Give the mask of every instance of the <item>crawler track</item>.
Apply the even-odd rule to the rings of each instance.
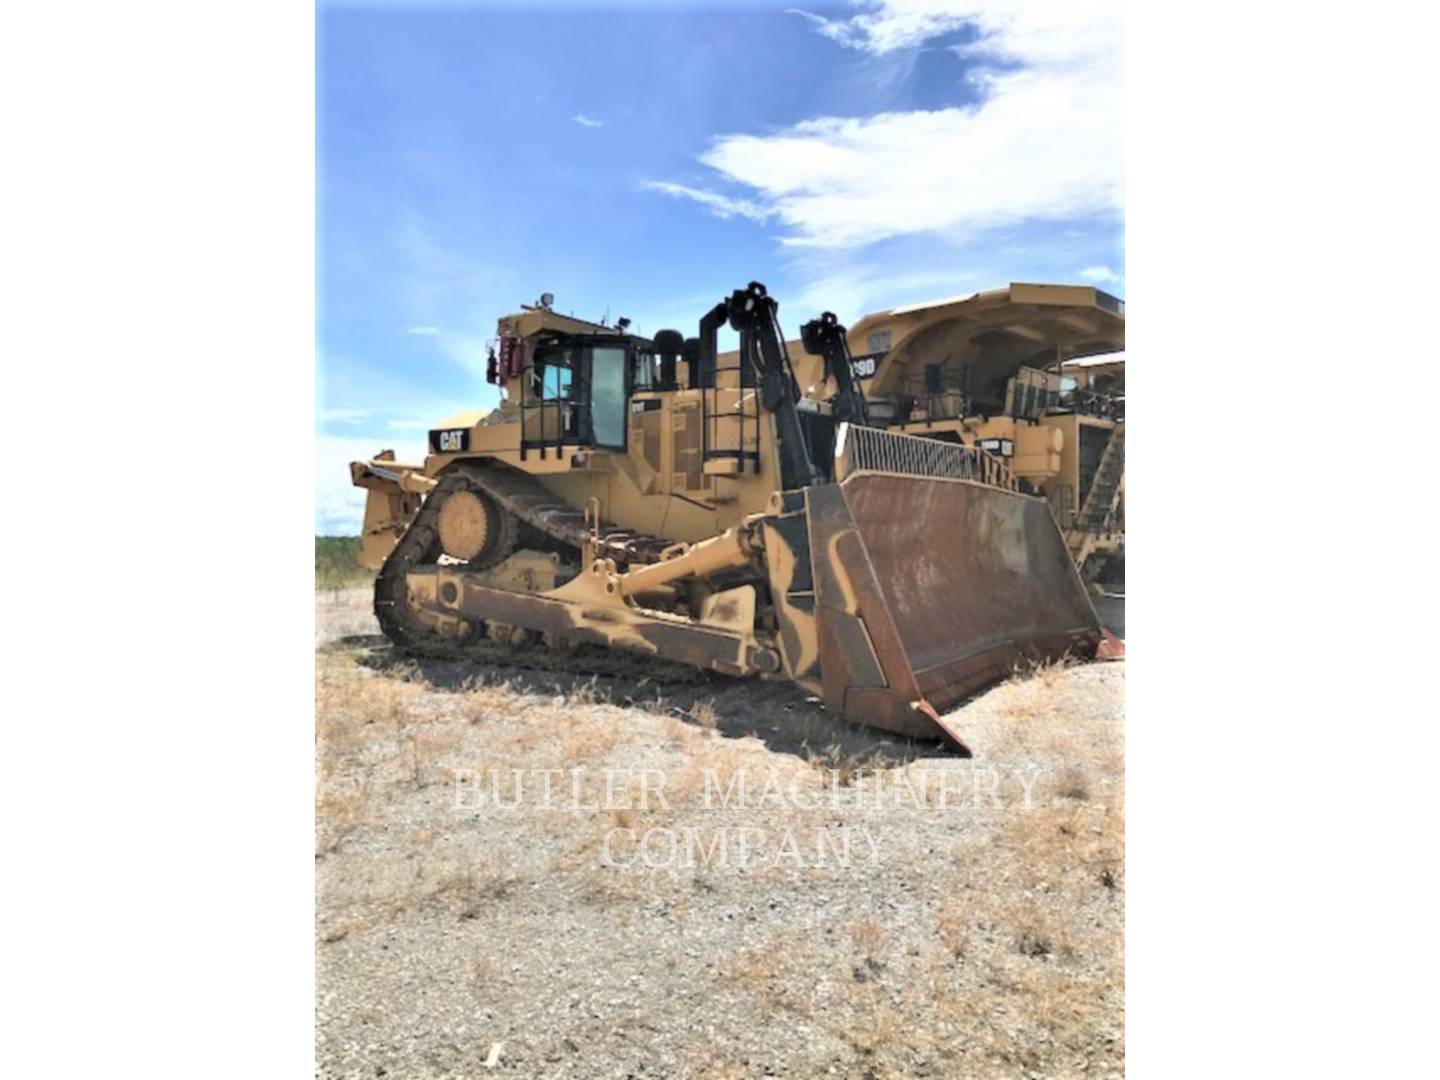
[[[440,507],[450,495],[466,490],[487,496],[501,509],[502,538],[481,564],[470,564],[479,571],[500,563],[514,551],[519,523],[526,523],[571,552],[578,563],[582,544],[589,534],[583,514],[557,498],[532,478],[503,467],[473,462],[446,472],[381,568],[374,587],[374,612],[384,635],[402,652],[415,656],[525,667],[538,670],[667,683],[702,683],[709,678],[705,672],[645,655],[618,653],[594,646],[555,650],[545,646],[505,646],[489,640],[480,628],[462,640],[445,636],[426,623],[410,606],[406,576],[412,571],[436,564],[442,555],[437,522]],[[656,561],[673,540],[612,529],[601,533],[601,550],[619,564]]]

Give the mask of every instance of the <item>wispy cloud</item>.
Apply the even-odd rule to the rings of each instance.
[[[928,297],[974,292],[993,283],[986,274],[973,266],[957,265],[950,259],[918,258],[911,269],[910,259],[881,258],[857,257],[837,257],[835,252],[818,253],[802,252],[792,265],[800,286],[794,294],[785,298],[787,329],[824,309],[836,312],[843,322],[850,323],[867,313],[908,298],[913,302]]]
[[[370,437],[359,437],[320,435],[315,438],[316,534],[335,535],[356,535],[360,532],[367,492],[352,485],[348,466],[351,461],[370,459],[383,448],[394,448],[398,460],[405,462],[423,461],[425,454],[424,438],[402,438],[387,442]]]
[[[822,35],[846,47],[879,54],[920,46],[936,37],[967,26],[975,28],[978,38],[971,44],[955,48],[962,55],[992,56],[1031,65],[1072,60],[1080,53],[1103,53],[1114,49],[1124,6],[1117,0],[854,0],[853,6],[862,9],[851,16],[830,18],[792,7],[788,12],[808,18]]]
[[[415,321],[407,332],[433,340],[441,353],[473,374],[484,376],[495,321],[505,308],[502,297],[513,290],[516,274],[498,261],[487,259],[482,251],[465,251],[450,238],[440,236],[419,213],[411,210],[403,214],[393,237],[403,271],[407,318]]]
[[[752,200],[732,197],[719,193],[665,181],[646,181],[643,188],[658,191],[674,197],[692,200],[706,207],[714,215],[723,218],[742,217],[761,222],[769,219],[775,212]]]
[[[1106,266],[1091,266],[1078,271],[1079,276],[1089,281],[1101,284],[1117,284],[1122,280],[1120,275]]]
[[[844,46],[879,53],[918,44],[960,26],[973,17],[967,10],[980,6],[954,0],[893,0],[882,3],[871,2],[863,5],[870,9],[849,17],[829,18],[797,8],[787,9],[787,13],[801,16],[812,22],[822,35]]]
[[[323,424],[341,424],[353,426],[364,425],[365,430],[379,430],[376,426],[386,414],[395,410],[340,407],[318,408],[316,415],[318,421]],[[429,424],[426,420],[403,416],[384,420],[385,429],[395,431],[428,430]]]
[[[656,182],[646,186],[700,202],[713,211],[782,223],[786,245],[816,247],[861,246],[891,237],[935,233],[963,239],[978,231],[1022,221],[1119,212],[1123,177],[1122,23],[1120,5],[1112,0],[1036,3],[1031,0],[898,0],[868,4],[860,14],[832,20],[802,11],[829,39],[877,54],[917,45],[965,24],[976,28],[976,41],[956,49],[970,62],[969,77],[981,100],[973,107],[877,114],[867,118],[819,117],[773,133],[717,136],[700,160],[741,193],[734,195]]]
[[[599,128],[603,126],[605,121],[589,117],[582,113],[578,113],[570,117],[571,121],[581,126],[588,128]]]
[[[337,408],[322,408],[317,411],[317,419],[323,423],[335,423],[358,424],[369,418],[372,414],[371,410],[359,408],[352,408],[341,407]]]

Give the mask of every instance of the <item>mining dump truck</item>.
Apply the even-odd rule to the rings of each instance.
[[[867,399],[868,422],[897,432],[976,447],[1002,458],[1026,491],[1046,497],[1076,563],[1087,579],[1124,575],[1124,380],[1125,314],[1122,300],[1090,286],[1015,283],[1000,288],[871,313],[856,321],[847,332],[854,377]],[[823,365],[796,340],[788,342],[804,394],[823,401],[834,392]],[[721,363],[736,363],[735,354],[724,354]]]
[[[430,431],[425,461],[401,464],[390,451],[351,465],[353,483],[368,489],[360,561],[377,570],[374,610],[384,634],[402,650],[458,652],[485,636],[522,649],[567,649],[584,644],[629,650],[734,676],[788,679],[813,693],[834,716],[912,737],[966,744],[944,711],[1025,661],[1094,656],[1104,634],[1048,500],[1020,480],[1003,456],[977,446],[890,429],[866,391],[844,327],[829,312],[803,325],[799,349],[819,391],[802,392],[772,297],[756,282],[724,298],[699,319],[695,337],[664,329],[649,337],[555,312],[551,296],[500,320],[487,377],[504,395],[498,409],[457,414]],[[727,325],[738,334],[739,350],[720,355],[717,334]]]

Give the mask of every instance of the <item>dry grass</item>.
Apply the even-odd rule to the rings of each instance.
[[[460,994],[462,1014],[483,994],[499,1025],[525,1026],[533,1003],[559,994],[549,983],[510,982],[515,962],[551,948],[549,963],[579,1007],[565,1010],[563,1037],[582,1047],[571,1074],[531,1057],[518,1074],[613,1075],[637,1070],[607,1033],[632,1000],[616,970],[643,971],[646,989],[635,1005],[685,1056],[656,1074],[704,1077],[760,1075],[769,1066],[792,1076],[1104,1076],[1123,1071],[1124,788],[1121,732],[1074,718],[1075,687],[1091,676],[1066,664],[1032,665],[984,699],[978,758],[887,759],[874,736],[817,725],[796,752],[779,752],[756,738],[737,737],[734,700],[675,697],[640,710],[615,704],[613,692],[594,680],[566,693],[542,693],[492,676],[439,692],[418,672],[375,672],[339,652],[321,655],[316,677],[317,950],[338,967],[325,969],[326,990],[363,993],[378,965],[445,968],[434,994]],[[708,831],[734,821],[792,830],[802,846],[841,821],[895,830],[899,841],[929,829],[914,850],[888,840],[881,873],[763,867],[741,873],[705,865],[651,872],[605,865],[603,845],[624,861],[649,827]],[[447,788],[456,768],[537,770],[585,768],[580,795],[595,812],[466,817],[453,813]],[[803,793],[914,790],[916,802],[854,812],[770,806],[733,817],[712,801],[747,778],[752,799],[770,774]],[[941,810],[936,774],[968,794],[975,770],[999,768],[1004,809]],[[668,806],[642,803],[639,777],[617,791],[622,806],[606,807],[605,767],[664,768]],[[371,1041],[409,1039],[380,1008]],[[1029,810],[1019,805],[1018,767],[1035,770]],[[693,1028],[696,995],[705,1002],[706,1036]],[[483,1076],[479,1060],[449,1070]],[[1094,694],[1119,693],[1111,680]],[[783,1033],[804,1030],[802,1045]],[[568,800],[569,776],[556,781]]]
[[[1083,892],[1098,887],[1114,892],[1123,876],[1124,837],[1124,806],[1078,804],[1068,799],[1059,799],[1054,803],[1012,816],[1005,834],[1005,842],[1014,846],[1028,883],[1035,887],[1075,889]]]
[[[1083,801],[1090,797],[1090,790],[1086,771],[1078,766],[1067,766],[1061,773],[1058,779],[1057,789],[1059,794],[1064,798]]]
[[[1059,686],[1067,671],[1076,665],[1077,661],[1072,657],[1068,655],[1061,658],[1050,660],[1031,660],[1018,663],[1012,668],[1011,682],[1035,682],[1047,691],[1053,691]]]
[[[368,786],[361,781],[351,786],[323,791],[316,799],[317,832],[320,838],[317,843],[317,854],[333,854],[349,836],[355,833],[366,820],[370,812],[371,796]]]
[[[408,899],[414,904],[435,904],[452,911],[461,919],[466,920],[478,918],[489,901],[505,899],[519,883],[520,877],[509,870],[499,858],[493,856],[482,865],[463,867],[445,872],[437,879],[415,890]]]
[[[320,941],[325,944],[333,944],[346,938],[354,931],[367,925],[365,920],[351,916],[334,919],[320,931]]]
[[[701,728],[705,730],[715,730],[719,723],[719,715],[714,706],[713,702],[705,702],[693,706],[689,712],[690,718]]]
[[[751,791],[756,782],[763,783],[766,768],[772,764],[768,757],[749,747],[722,739],[710,731],[687,728],[689,733],[684,744],[685,760],[678,770],[673,772],[672,785],[667,791],[671,804],[677,807],[719,805],[739,791],[742,783]]]
[[[866,983],[852,994],[848,1018],[845,1023],[832,1026],[832,1033],[852,1048],[862,1060],[875,1059],[899,1044],[915,1045],[928,1040],[928,1034],[914,1031],[914,1018],[892,1002],[888,995],[877,983]],[[898,1077],[905,1074],[897,1069],[886,1069],[886,1074]]]
[[[998,950],[982,956],[970,980],[958,975],[953,960],[971,949],[973,911],[966,913],[958,902],[943,909],[933,948],[896,952],[889,933],[874,917],[862,916],[848,925],[853,964],[829,984],[830,995],[822,1002],[814,962],[804,945],[780,934],[742,953],[721,972],[728,985],[750,997],[765,1017],[782,1024],[786,1016],[815,1021],[830,1039],[853,1055],[854,1067],[838,1070],[846,1074],[899,1078],[914,1075],[916,1062],[929,1062],[932,1075],[1075,1075],[1103,1062],[1116,1066],[1119,1049],[1095,1048],[1095,1034],[1112,1011],[1099,988],[1079,980],[1067,957],[1068,944],[1034,909],[1002,913],[998,924],[990,925],[988,909],[979,914],[979,925],[996,933]]]
[[[787,1011],[806,1016],[814,1014],[813,987],[804,977],[797,977],[804,967],[804,950],[802,944],[785,935],[776,935],[759,946],[744,950],[729,964],[722,969],[722,977],[733,987],[754,998],[762,1012],[768,1016]]]
[[[945,896],[937,918],[937,939],[945,954],[951,958],[958,960],[964,957],[970,945],[971,931],[971,913],[955,895]]]
[[[833,780],[844,786],[851,786],[861,774],[880,770],[885,760],[873,750],[857,750],[844,744],[839,740],[834,739],[818,747],[807,743],[804,747],[806,761],[826,784]]]
[[[576,723],[568,727],[562,747],[564,760],[574,765],[586,765],[602,768],[621,739],[620,732],[614,718],[606,717],[609,722]]]
[[[883,966],[882,959],[888,944],[888,938],[878,920],[871,915],[852,921],[850,928],[850,935],[856,951],[867,965],[875,969]]]

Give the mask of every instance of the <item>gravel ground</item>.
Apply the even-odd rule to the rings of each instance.
[[[366,590],[317,593],[317,1076],[747,1077],[752,1076],[1105,1076],[1123,1072],[1123,662],[1030,671],[965,704],[952,714],[976,751],[973,759],[835,724],[792,687],[711,677],[590,679],[577,669],[526,670],[501,651],[486,666],[401,662],[378,640]]]

